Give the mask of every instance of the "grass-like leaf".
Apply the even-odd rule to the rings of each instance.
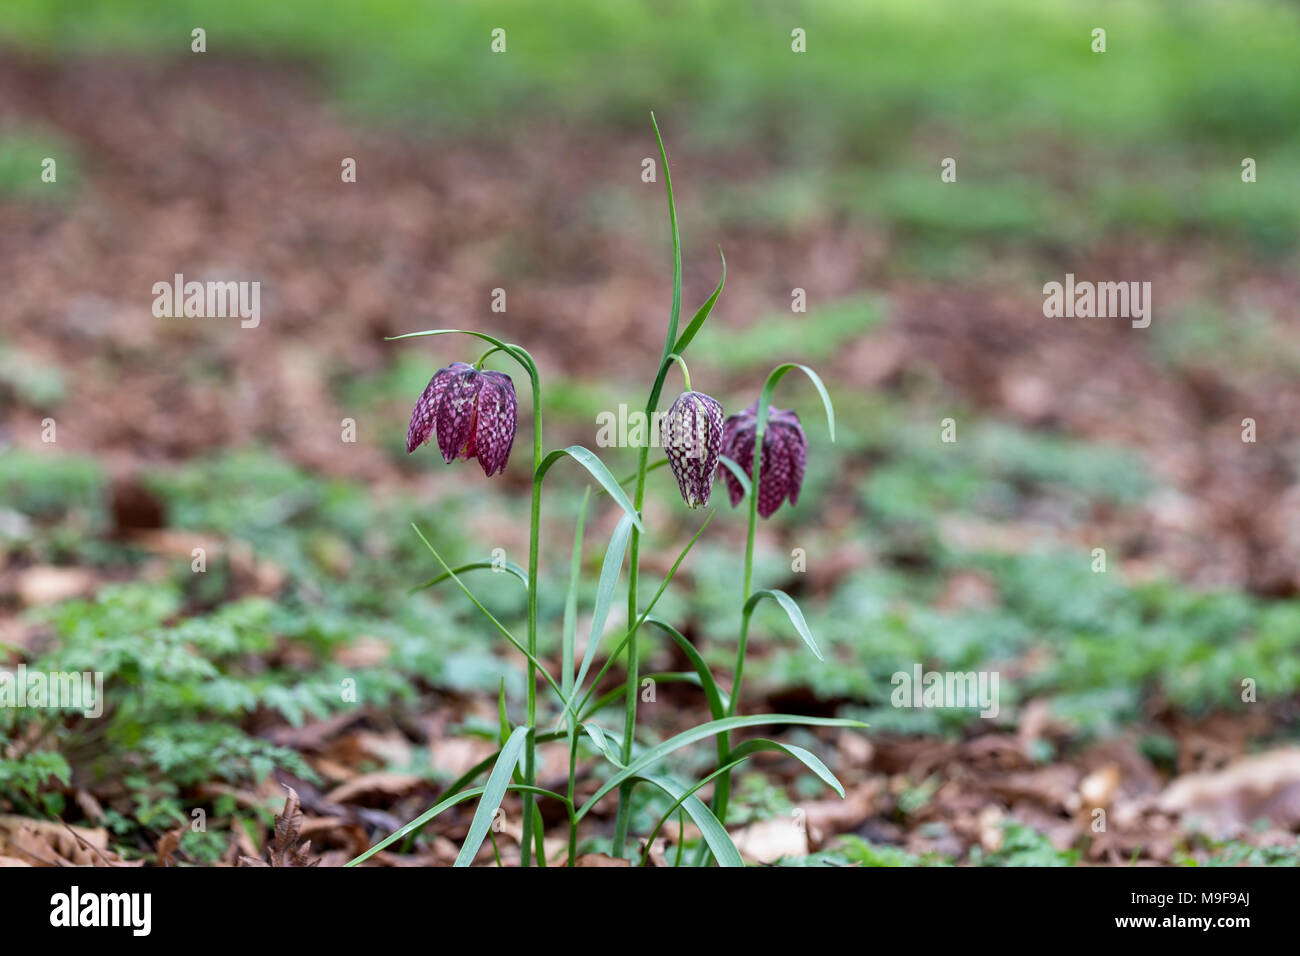
[[[745,762],[752,754],[738,759],[733,760],[716,769],[705,777],[680,792],[675,801],[661,817],[644,843],[644,848],[642,858],[643,863],[649,852],[651,846],[665,823],[677,809],[698,791],[719,776],[730,771],[740,764]],[[710,812],[710,816],[716,822],[717,818]],[[716,851],[714,859],[718,858]],[[727,841],[731,843],[729,835]],[[720,865],[727,865],[720,861]],[[702,835],[705,830],[701,829]],[[726,832],[724,826],[722,831]],[[719,826],[722,826],[719,820]]]
[[[493,817],[505,794],[525,743],[530,727],[516,727],[503,747],[484,787],[482,795],[464,842],[454,863],[455,867],[467,867],[472,863],[491,825]]]
[[[586,677],[605,627],[622,566],[632,525],[631,515],[624,513],[610,538],[602,563],[595,601],[589,638],[577,677],[575,686],[581,687]]]
[[[669,353],[662,362],[651,394],[657,399],[660,394],[674,355],[680,357],[696,336],[709,316],[723,289],[726,276],[726,260],[719,246],[719,253],[722,260],[722,275],[714,291],[696,313],[686,328],[677,339]]]
[[[580,819],[606,795],[630,778],[643,775],[645,770],[676,750],[714,735],[745,727],[768,725],[799,725],[808,726],[863,727],[867,726],[859,721],[834,718],[821,718],[798,715],[762,715],[740,716],[710,721],[680,733],[635,757],[627,767],[607,779],[592,797],[577,811],[576,816]]]
[[[674,799],[673,809],[682,806],[699,828],[707,846],[721,866],[740,867],[744,865],[739,853],[725,828],[708,807],[693,794],[704,782],[687,788],[664,776],[642,772],[637,772],[629,779],[642,780],[656,786]],[[626,769],[607,733],[595,724],[585,723],[583,728],[599,750],[611,764],[620,770]]]
[[[769,375],[764,385],[759,402],[757,432],[761,436],[766,424],[768,407],[772,404],[772,400],[776,386],[789,371],[797,369],[805,373],[812,382],[823,402],[831,441],[835,442],[835,423],[833,406],[828,393],[819,375],[810,367],[797,363],[785,363],[776,367]]]
[[[673,281],[671,310],[664,351],[664,358],[673,351],[672,346],[676,341],[680,314],[682,291],[682,264],[680,235],[670,169],[662,137],[653,110],[651,116],[664,176],[667,199],[669,208],[673,258]],[[656,391],[654,398],[659,397]]]
[[[681,806],[697,825],[706,844],[721,867],[744,867],[743,859],[726,829],[704,802],[693,794],[704,782],[687,788],[664,776],[640,773],[638,777],[663,791],[675,800],[672,809]]]
[[[747,741],[732,750],[730,756],[737,759],[766,751],[783,753],[800,761],[832,789],[843,799],[845,794],[842,786],[826,765],[813,753],[803,748],[764,738],[756,738]]]
[[[590,687],[577,708],[577,712],[582,713],[595,688],[621,652],[626,647],[659,600],[681,565],[713,518],[711,510],[703,523],[681,551],[649,603],[633,625],[629,627],[620,641],[608,656],[605,663],[597,674]],[[566,701],[566,710],[570,703]]]
[[[749,477],[737,462],[725,455],[719,455],[719,464],[727,468],[740,483],[743,491],[743,495],[742,500],[752,494],[752,486]]]
[[[504,561],[499,563],[490,559],[486,559],[467,563],[455,568],[450,572],[445,572],[419,585],[410,588],[407,593],[412,594],[432,587],[452,577],[452,573],[457,574],[462,574],[468,571],[480,569],[497,569],[498,567],[519,579],[526,589],[528,585],[527,571],[514,562]]]
[[[347,867],[355,866],[381,851],[400,839],[411,836],[447,809],[485,793],[487,787],[477,787],[457,792],[445,798],[425,812],[346,864]],[[511,784],[504,789],[511,791],[532,793],[536,795],[550,797],[568,805],[568,798],[561,794],[542,788],[518,784]],[[491,817],[489,813],[489,825]]]
[[[504,746],[509,738],[511,731],[511,725],[508,714],[505,690],[505,681],[504,677],[500,680],[498,700],[499,746]]]
[[[772,599],[784,609],[797,632],[819,660],[825,660],[816,643],[801,611],[794,599],[783,591],[775,589],[765,589],[754,592],[744,606],[744,614],[749,615],[760,600],[765,597]]]
[[[565,457],[570,457],[583,466],[632,519],[632,523],[640,530],[644,530],[639,516],[620,486],[597,455],[583,446],[575,445],[549,453],[542,461],[538,467],[535,480],[540,482],[545,475],[556,462]]]
[[[412,528],[451,579],[459,586],[462,591],[480,611],[514,647],[522,653],[539,671],[562,701],[566,699],[561,688],[545,668],[511,632],[482,604],[444,560],[415,524],[411,524]]]
[[[566,596],[562,626],[562,689],[565,700],[571,696],[575,680],[574,663],[574,650],[577,612],[577,590],[580,583],[583,533],[588,505],[590,500],[590,486],[584,492],[576,521],[569,580]]]
[[[687,657],[698,676],[714,719],[721,719],[725,717],[726,707],[725,695],[719,689],[708,666],[692,643],[673,626],[655,616],[647,616],[646,622],[654,625],[670,636]]]
[[[722,262],[722,272],[719,282],[713,292],[696,313],[676,341],[671,351],[679,355],[683,355],[685,350],[698,333],[711,312],[723,289],[726,276],[726,260],[719,246],[719,252]]]

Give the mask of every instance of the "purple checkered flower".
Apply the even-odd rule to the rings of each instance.
[[[757,509],[762,518],[770,517],[787,497],[792,506],[797,504],[807,460],[807,442],[798,417],[792,410],[784,410],[770,406],[763,441],[762,464],[759,483]],[[724,427],[722,453],[738,463],[752,482],[757,420],[757,399],[751,406],[728,417]],[[734,507],[743,497],[744,491],[738,479],[728,469],[723,469],[731,503]]]
[[[466,459],[477,458],[485,474],[490,477],[504,470],[517,429],[517,401],[511,377],[501,372],[478,370],[462,361],[437,371],[414,407],[407,435],[408,454],[429,440],[436,430],[438,446],[447,464],[457,458]]]
[[[714,399],[703,393],[688,391],[681,394],[671,405],[665,418],[663,442],[670,466],[677,480],[684,502],[692,509],[707,505],[715,478],[722,438],[723,420],[721,405]]]

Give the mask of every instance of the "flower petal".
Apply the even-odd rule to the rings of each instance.
[[[754,440],[753,429],[754,421],[741,411],[728,417],[724,426],[721,453],[725,454],[739,465],[744,472],[752,478],[752,465]],[[729,469],[723,469],[722,474],[727,486],[730,503],[734,508],[745,495],[742,485]]]
[[[479,393],[474,449],[485,475],[489,477],[504,471],[517,429],[517,401],[512,382],[509,376],[498,372],[484,372],[485,381]]]
[[[792,424],[783,424],[780,429],[780,435],[786,448],[786,453],[791,465],[788,494],[791,507],[797,504],[806,467],[807,455],[807,440],[797,417],[792,415],[794,420]]]
[[[759,515],[764,518],[768,518],[778,509],[788,490],[790,470],[790,463],[785,449],[772,430],[768,428],[764,435],[757,508]]]
[[[452,377],[450,369],[445,368],[438,371],[430,380],[423,393],[417,401],[413,410],[407,436],[407,446],[408,454],[413,453],[415,449],[429,440],[434,431],[437,406]]]
[[[769,407],[764,436],[761,473],[758,490],[757,512],[764,518],[770,517],[787,497],[793,506],[797,501],[806,467],[806,439],[797,415],[792,410]],[[753,464],[757,425],[757,401],[747,408],[728,417],[724,426],[722,452],[734,460],[753,481]],[[727,469],[722,475],[726,481],[732,505],[737,505],[745,493],[739,482]]]
[[[707,506],[716,477],[723,433],[723,415],[720,403],[708,396],[701,396],[706,399],[705,408],[708,419],[708,436],[705,454],[699,476],[702,505]]]
[[[462,457],[473,435],[474,416],[477,396],[484,382],[483,376],[465,363],[455,363],[447,370],[453,373],[436,409],[436,424],[438,445],[445,462],[449,463],[457,457]]]

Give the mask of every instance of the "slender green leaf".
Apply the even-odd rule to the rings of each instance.
[[[757,433],[761,435],[765,427],[768,408],[771,404],[776,385],[791,370],[798,369],[804,372],[811,380],[823,402],[831,442],[835,441],[835,427],[834,412],[830,397],[819,375],[810,367],[797,363],[786,363],[776,367],[769,375],[765,383],[759,403],[758,424]]]
[[[722,271],[720,279],[714,291],[696,313],[686,328],[677,339],[671,351],[681,356],[699,331],[710,314],[723,289],[726,276],[726,260],[719,246],[719,252],[722,262]]]
[[[632,519],[633,524],[639,529],[644,530],[637,512],[607,468],[593,452],[582,446],[574,445],[561,450],[553,451],[544,458],[538,468],[535,480],[540,481],[556,461],[566,456],[571,457],[586,469]]]
[[[714,719],[721,719],[725,716],[726,704],[709,668],[693,644],[675,628],[658,617],[648,616],[645,622],[655,625],[670,636],[687,657],[694,668],[704,690],[709,707]]]
[[[755,738],[744,742],[729,753],[732,758],[741,758],[763,751],[779,752],[795,758],[815,774],[843,799],[845,794],[842,786],[826,765],[813,753],[803,748],[764,738]]]
[[[588,722],[583,724],[583,729],[595,744],[597,748],[606,758],[619,767],[623,766],[609,738],[608,733],[597,725]]]
[[[404,837],[411,836],[417,831],[443,812],[451,807],[483,794],[487,787],[477,787],[457,792],[440,801],[434,806],[346,864],[349,867],[359,864]],[[532,786],[512,784],[505,789],[517,792],[528,792],[557,799],[568,806],[568,798],[556,792]]]
[[[443,798],[459,792],[480,775],[494,765],[500,753],[499,749],[473,766],[442,791],[439,796]],[[550,732],[536,735],[536,743],[546,743],[558,740],[566,735],[562,732]]]
[[[738,463],[729,457],[724,455],[719,455],[719,463],[728,469],[739,482],[742,486],[743,494],[742,500],[752,494],[752,486],[748,476]]]
[[[665,356],[672,351],[671,345],[676,341],[680,314],[682,291],[682,268],[681,243],[670,169],[662,137],[655,117],[652,110],[651,117],[661,160],[669,209],[673,252],[673,281],[671,310],[664,351]]]
[[[677,797],[675,801],[661,817],[644,842],[642,863],[648,855],[650,847],[666,822],[677,809],[690,797],[713,780],[724,773],[728,773],[738,765],[745,762],[750,757],[746,756],[727,763],[712,772],[683,791]],[[680,844],[681,838],[679,834],[679,859],[681,848]],[[717,817],[710,812],[710,816]]]
[[[614,591],[618,582],[632,525],[631,516],[625,512],[611,535],[602,564],[597,590],[589,637],[577,677],[575,686],[581,687],[585,679],[604,631],[611,605]]]
[[[497,562],[491,559],[487,559],[467,563],[451,570],[456,574],[462,574],[470,570],[487,569],[499,569],[510,574],[519,579],[526,589],[528,585],[528,579],[526,570],[511,561]],[[451,578],[452,574],[445,572],[421,584],[409,589],[407,593],[412,594],[432,587]]]
[[[794,715],[769,714],[731,717],[707,722],[683,732],[639,754],[623,769],[605,781],[597,791],[576,813],[580,819],[607,794],[631,777],[642,775],[644,770],[674,751],[690,744],[727,731],[744,727],[768,725],[791,725],[847,727],[866,727],[859,721],[834,718],[823,718]]]
[[[825,660],[816,643],[801,611],[793,598],[783,591],[775,589],[763,589],[752,594],[744,606],[744,614],[749,615],[760,600],[765,597],[772,599],[783,608],[798,633],[819,660]]]
[[[476,787],[452,794],[369,849],[346,864],[346,866],[355,866],[405,836],[419,829],[443,812],[451,807],[482,794],[485,788]]]
[[[639,773],[638,777],[659,788],[677,801],[673,807],[682,806],[698,827],[705,842],[721,867],[743,867],[744,863],[737,848],[723,825],[712,812],[693,792],[697,787],[689,789],[664,776]]]
[[[653,679],[658,682],[665,683],[677,682],[690,684],[703,690],[704,685],[700,678],[699,674],[693,671],[682,671],[678,672],[659,672],[643,674],[642,679]],[[602,709],[622,700],[626,695],[626,690],[621,686],[617,686],[604,694],[585,709],[585,714],[589,715],[599,713]],[[720,697],[724,707],[728,698],[726,694],[719,690]]]
[[[511,728],[508,714],[505,691],[505,679],[501,678],[499,688],[498,710],[499,726],[499,746],[504,746],[510,736]]]
[[[502,749],[485,786],[467,835],[454,864],[457,867],[467,867],[472,863],[491,825],[493,817],[504,796],[525,744],[530,728],[521,725],[513,731]]]
[[[545,856],[544,831],[544,823],[539,804],[534,801],[533,806],[533,816],[534,856],[539,867],[544,868],[548,865]]]
[[[562,691],[566,700],[571,696],[574,684],[574,650],[577,612],[577,593],[581,575],[582,546],[584,525],[590,498],[590,486],[584,492],[576,522],[569,580],[564,609],[562,628]]]
[[[701,526],[682,550],[675,561],[646,608],[633,626],[629,627],[619,643],[610,654],[575,711],[580,714],[600,681],[650,613],[675,575],[678,569],[697,541],[712,520],[713,513],[711,510]],[[572,702],[566,701],[565,709],[568,710]]]
[[[410,526],[450,577],[471,601],[488,619],[502,635],[534,665],[562,700],[566,699],[560,687],[541,663],[514,636],[475,596],[432,546],[416,525]]]

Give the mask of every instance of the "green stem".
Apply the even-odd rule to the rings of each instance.
[[[534,447],[529,549],[527,618],[528,622],[527,645],[529,656],[527,686],[527,722],[531,729],[526,739],[524,777],[526,786],[535,786],[536,764],[536,693],[537,669],[535,661],[537,652],[537,594],[539,563],[539,544],[542,476],[539,472],[543,455],[541,401],[539,378],[534,366],[531,371],[534,419],[533,426]],[[526,790],[523,795],[523,808],[521,866],[528,867],[531,863],[534,795]]]
[[[568,795],[569,801],[569,834],[567,867],[574,867],[576,862],[577,834],[577,821],[573,812],[573,808],[576,798],[576,776],[577,742],[576,728],[571,726],[569,730],[570,744],[570,765]]]
[[[731,717],[735,714],[740,691],[747,646],[747,634],[752,611],[744,610],[752,594],[752,571],[757,518],[756,506],[758,486],[757,478],[755,476],[748,520],[747,539],[744,566],[742,608],[742,620],[738,646],[734,680],[728,705],[727,715]]]
[[[767,421],[767,412],[765,404],[759,411],[756,424],[754,461],[749,492],[747,534],[743,578],[742,615],[734,677],[727,708],[727,717],[734,716],[738,707],[747,647],[748,630],[752,611],[748,604],[752,589],[753,562],[757,521],[757,505],[761,472],[763,440]],[[731,773],[730,768],[718,778],[712,802],[714,814],[724,826],[729,802]],[[726,731],[719,739],[719,764],[726,764],[730,759],[730,732]],[[703,847],[696,864],[701,864],[706,857],[707,849]]]
[[[676,342],[680,316],[682,289],[682,268],[680,236],[669,164],[657,122],[652,111],[651,117],[663,171],[669,211],[673,261],[673,284],[669,324],[655,379],[646,407],[647,420],[651,419],[657,409],[668,364]],[[622,755],[624,761],[630,761],[634,742],[638,687],[639,656],[636,625],[634,623],[627,650],[626,703]],[[612,855],[621,859],[626,843],[631,792],[635,782],[629,780],[620,787]],[[638,584],[640,530],[634,527],[631,532],[629,554],[628,621],[638,622],[637,588]],[[643,504],[649,449],[645,445],[639,452],[634,508],[639,514]]]
[[[684,382],[684,390],[688,392],[692,391],[691,382],[688,367],[683,357],[675,353],[671,353],[667,358],[673,361],[680,367]]]
[[[626,694],[624,733],[621,754],[624,763],[630,762],[633,748],[639,686],[639,653],[636,624],[628,638],[625,684]],[[628,621],[638,622],[637,592],[638,588],[640,531],[632,527],[629,548]],[[614,857],[621,858],[625,848],[629,818],[629,805],[633,785],[631,781],[620,787],[612,853]],[[633,503],[635,509],[639,515],[643,505],[649,449],[648,444],[639,450],[637,480]],[[652,416],[658,402],[658,395],[654,394],[647,406],[647,417]]]

